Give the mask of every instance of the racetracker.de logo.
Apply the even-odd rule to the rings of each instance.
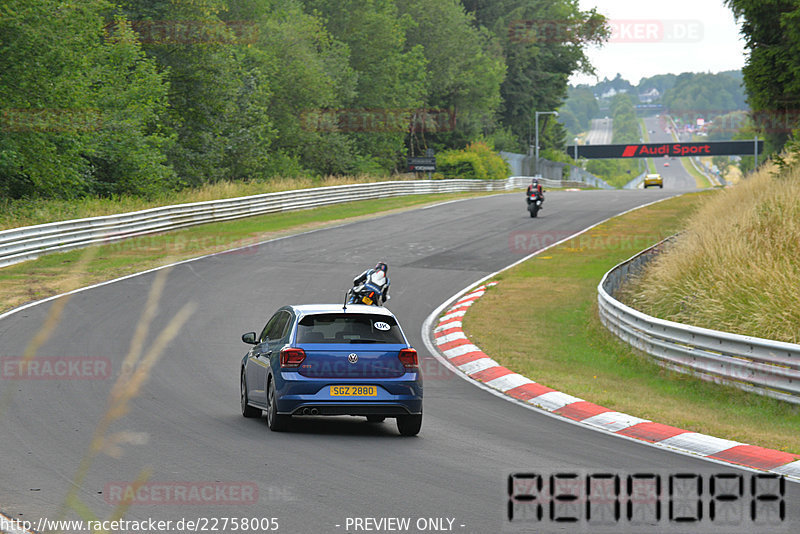
[[[517,231],[509,233],[509,248],[512,253],[527,255],[561,242],[566,251],[601,250],[641,250],[661,241],[667,236],[656,234],[619,235],[615,234],[605,235],[596,235],[585,233],[566,239],[575,234],[567,231]]]
[[[446,109],[435,109],[387,108],[385,109],[311,109],[303,111],[301,115],[301,126],[305,131],[322,132],[362,132],[381,133],[404,132],[446,132],[453,131],[456,126],[456,115],[454,110]]]
[[[703,40],[704,26],[700,20],[638,19],[612,19],[607,21],[607,26],[610,33],[607,43],[696,43]],[[514,43],[564,43],[580,41],[588,30],[573,20],[516,19],[510,22],[508,32],[510,41]]]
[[[186,482],[148,482],[140,484],[129,482],[111,482],[106,484],[103,492],[105,501],[112,505],[200,505],[204,506],[213,505],[249,505],[258,503],[259,491],[257,484],[253,482],[241,482],[190,481]]]
[[[109,358],[103,357],[36,357],[32,358],[12,357],[1,357],[0,362],[0,379],[7,380],[103,380],[111,377],[111,362]]]
[[[747,128],[755,124],[761,134],[791,134],[800,122],[800,110],[795,107],[787,107],[782,109],[740,110],[699,108],[693,109],[670,109],[670,115],[675,121],[680,129],[690,132],[700,130],[706,132],[710,138],[727,139]],[[662,115],[660,126],[665,128],[669,125]],[[698,124],[698,120],[702,120],[702,125]]]
[[[13,133],[71,133],[97,131],[103,127],[103,116],[99,109],[38,108],[37,108],[28,109],[0,109],[0,132]]]
[[[233,45],[252,44],[258,42],[259,32],[259,26],[252,21],[244,20],[221,21],[217,20],[136,20],[129,22],[132,28],[136,33],[140,42],[147,45]],[[105,26],[109,35],[113,35],[116,30],[115,23]]]

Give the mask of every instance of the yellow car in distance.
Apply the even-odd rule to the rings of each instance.
[[[651,186],[657,186],[663,189],[663,180],[660,174],[647,174],[644,180],[644,188],[647,188]]]

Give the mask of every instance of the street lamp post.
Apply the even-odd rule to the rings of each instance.
[[[580,138],[576,137],[574,139],[575,146],[574,153],[574,158],[575,164],[577,167],[578,153],[578,143],[579,139]]]
[[[557,118],[558,112],[556,111],[535,111],[535,162],[536,174],[539,175],[539,126],[538,128],[539,115],[554,114]]]

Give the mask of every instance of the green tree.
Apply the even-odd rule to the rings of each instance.
[[[106,40],[96,51],[92,72],[95,102],[102,114],[101,129],[87,137],[87,149],[83,156],[90,162],[91,191],[100,194],[150,194],[174,187],[175,173],[166,163],[166,153],[174,139],[161,127],[161,121],[166,112],[167,87],[153,62],[147,60],[128,21],[118,16],[107,28]]]
[[[224,22],[227,5],[223,0],[123,0],[121,5],[126,15],[133,21],[148,55],[156,60],[169,82],[169,114],[165,123],[177,133],[177,141],[169,151],[169,160],[185,185],[194,186],[219,180],[263,175],[267,169],[266,154],[274,137],[266,110],[266,101],[269,89],[265,73],[252,63],[246,44],[231,25]]]
[[[406,50],[410,51],[420,46],[424,53],[428,73],[426,86],[425,103],[427,107],[450,112],[455,117],[456,131],[450,133],[446,131],[452,124],[445,123],[444,133],[418,131],[422,128],[416,128],[413,136],[421,148],[425,148],[430,144],[453,148],[463,146],[469,141],[494,130],[497,111],[501,103],[500,88],[505,72],[505,64],[500,47],[485,28],[475,26],[474,15],[466,13],[459,0],[407,0],[398,2],[400,13],[411,17],[415,23],[409,25],[406,34]]]
[[[614,96],[611,102],[610,108],[612,119],[613,143],[623,144],[632,143],[639,143],[641,139],[640,127],[636,116],[632,98],[628,94],[622,93]]]
[[[159,118],[165,111],[166,86],[152,63],[144,57],[124,18],[116,18],[110,35],[105,28],[113,6],[103,0],[91,0],[77,4],[66,4],[53,0],[9,0],[0,7],[0,54],[4,58],[0,71],[0,109],[3,115],[0,130],[0,193],[11,196],[50,196],[73,197],[91,193],[151,192],[168,184],[174,174],[164,164],[163,151],[169,144],[169,136],[159,128]]]
[[[347,137],[353,141],[362,159],[361,168],[373,168],[377,165],[386,170],[395,168],[403,151],[407,134],[403,119],[395,126],[383,127],[381,117],[385,114],[391,117],[406,113],[410,123],[410,111],[423,108],[428,74],[426,60],[421,45],[406,48],[406,32],[414,23],[410,16],[401,16],[395,3],[390,0],[305,0],[306,8],[320,14],[325,21],[327,29],[335,39],[345,44],[349,51],[349,66],[355,73],[357,81],[351,98],[344,103],[345,107]],[[369,118],[365,126],[351,126],[362,112]]]
[[[559,120],[572,135],[588,130],[590,128],[591,120],[599,116],[599,106],[592,89],[587,86],[580,86],[568,88],[568,97],[564,104],[559,110]]]
[[[798,110],[800,106],[800,4],[794,0],[726,0],[725,2],[741,22],[741,32],[744,36],[749,53],[743,73],[748,100],[757,127],[767,139],[767,151],[772,152],[780,150],[789,138],[793,128],[797,128]]]
[[[591,73],[592,68],[583,50],[589,43],[601,43],[608,34],[604,17],[593,10],[581,11],[576,0],[559,0],[547,3],[536,0],[475,0],[464,2],[467,9],[475,14],[477,21],[495,34],[502,45],[506,56],[507,72],[501,91],[502,98],[501,123],[510,128],[519,139],[529,139],[533,128],[534,110],[547,111],[558,109],[566,96],[569,76],[575,71]],[[563,147],[565,129],[553,125],[554,131],[561,131],[561,140],[545,136],[545,147]]]
[[[276,175],[309,172],[327,174],[353,173],[355,169],[353,162],[356,157],[354,143],[343,134],[315,121],[321,111],[339,108],[355,95],[356,76],[348,64],[349,52],[346,45],[334,39],[326,29],[320,17],[305,13],[300,2],[293,0],[270,1],[258,0],[234,2],[226,15],[231,22],[242,21],[253,25],[251,38],[244,49],[246,64],[264,74],[269,84],[269,94],[264,96],[268,117],[274,132],[274,140],[263,154],[268,161],[267,175]]]
[[[713,74],[705,73],[681,73],[675,80],[675,84],[663,94],[662,101],[673,114],[681,115],[686,112],[693,116],[688,118],[693,120],[695,115],[708,119],[715,114],[722,114],[747,108],[744,93],[737,78],[726,73]]]
[[[677,78],[676,74],[663,74],[641,79],[637,87],[637,91],[641,94],[649,91],[655,88],[662,96],[666,91],[674,86]]]

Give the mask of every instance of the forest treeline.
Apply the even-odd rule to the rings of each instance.
[[[122,0],[114,1],[4,0],[0,14],[0,197],[13,198],[143,195],[226,180],[265,180],[275,176],[386,173],[402,170],[407,155],[465,147],[476,140],[509,150],[528,146],[533,111],[558,109],[566,95],[568,78],[575,71],[591,71],[583,47],[605,39],[605,19],[594,11],[581,11],[575,0]],[[543,146],[563,144],[564,130],[554,120],[544,128]]]

